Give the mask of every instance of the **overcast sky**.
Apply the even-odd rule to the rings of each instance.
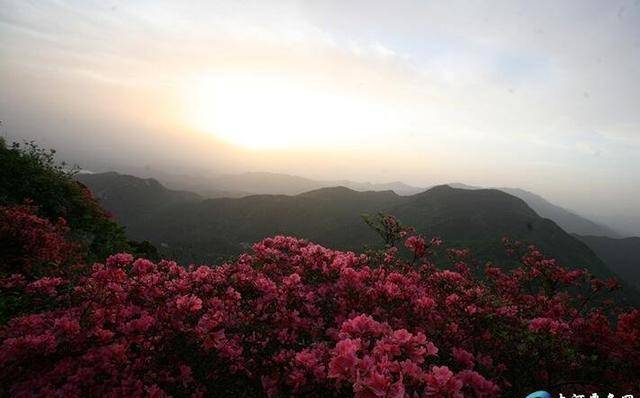
[[[456,181],[485,186],[510,186],[528,189],[579,212],[640,229],[640,1],[329,1],[24,1],[0,0],[0,116],[5,136],[34,139],[55,148],[71,160],[161,167],[172,170],[204,169],[219,172],[272,171],[326,179],[348,179],[381,182],[397,180],[420,186]]]

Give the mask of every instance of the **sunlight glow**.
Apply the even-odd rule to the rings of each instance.
[[[187,91],[186,96],[189,123],[197,130],[212,134],[226,141],[251,149],[274,149],[328,146],[336,147],[342,144],[363,142],[400,125],[401,119],[390,107],[337,87],[326,87],[303,80],[289,77],[249,74],[245,75],[225,75],[196,79]]]

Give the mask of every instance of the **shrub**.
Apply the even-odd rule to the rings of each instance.
[[[109,214],[101,207],[88,189],[73,178],[77,170],[55,162],[55,150],[45,151],[32,142],[8,145],[0,139],[0,206],[13,206],[27,203],[35,206],[36,211],[39,216],[55,223],[60,219],[64,219],[69,229],[69,237],[82,246],[87,258],[93,261],[102,260],[114,252],[135,250],[140,253],[153,254],[155,249],[148,244],[130,244],[125,236],[124,229],[112,220]]]
[[[396,247],[388,247],[384,256],[375,257],[331,250],[297,238],[278,236],[254,244],[252,253],[242,255],[236,261],[216,267],[202,266],[182,267],[171,261],[154,262],[124,253],[111,256],[104,262],[73,268],[74,272],[54,272],[35,279],[24,273],[3,276],[1,284],[33,302],[46,297],[49,306],[11,317],[0,334],[0,395],[29,396],[237,396],[477,397],[514,396],[533,389],[572,382],[595,388],[637,390],[640,371],[640,311],[612,313],[605,302],[591,303],[592,296],[605,293],[615,285],[594,280],[583,271],[568,271],[530,247],[521,259],[521,267],[510,272],[489,266],[482,277],[475,276],[467,251],[450,251],[453,269],[442,270],[430,262],[424,239],[413,238],[405,243],[419,258],[412,263],[398,257]],[[53,225],[34,223],[49,232]]]

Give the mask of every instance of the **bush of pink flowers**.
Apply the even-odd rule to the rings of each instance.
[[[0,274],[3,321],[0,331],[0,396],[103,397],[228,396],[253,397],[305,396],[320,397],[515,397],[534,390],[570,382],[599,389],[637,391],[640,368],[640,312],[636,309],[623,311],[605,299],[615,283],[597,281],[583,271],[565,269],[533,248],[524,248],[518,268],[508,271],[495,266],[477,267],[466,250],[449,250],[449,260],[440,267],[429,259],[441,241],[409,234],[401,247],[413,253],[402,257],[394,246],[377,256],[332,250],[299,238],[276,236],[254,244],[251,253],[243,254],[234,262],[217,266],[181,266],[171,261],[154,262],[124,253],[114,254],[102,263],[79,265],[70,247],[64,245],[64,226],[38,219],[28,208],[1,209],[0,244],[25,245]],[[507,249],[518,252],[517,243],[506,241]],[[20,231],[9,226],[21,219]],[[36,264],[42,272],[33,273]]]

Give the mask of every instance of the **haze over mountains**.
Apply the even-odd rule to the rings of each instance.
[[[480,260],[509,262],[502,254],[500,239],[505,236],[535,244],[548,254],[556,257],[568,266],[586,267],[601,277],[617,275],[638,279],[638,267],[623,263],[610,256],[597,256],[580,237],[567,232],[594,231],[596,235],[616,235],[611,231],[550,203],[537,195],[517,189],[483,189],[455,184],[458,188],[437,186],[416,194],[402,196],[392,190],[360,191],[341,186],[320,188],[292,195],[258,194],[232,198],[208,198],[204,195],[168,189],[154,179],[144,179],[115,173],[79,174],[78,179],[92,190],[107,209],[113,212],[133,239],[147,239],[159,246],[162,251],[181,260],[194,262],[211,261],[241,253],[253,242],[275,234],[288,234],[301,236],[327,246],[348,250],[360,250],[364,245],[378,245],[377,236],[362,221],[361,214],[383,212],[396,216],[406,225],[414,226],[418,232],[427,236],[440,236],[452,247],[470,247]],[[250,191],[250,182],[257,181],[253,191],[267,189],[270,178],[284,182],[289,181],[289,176],[253,173],[219,180],[228,182],[220,190]],[[292,191],[306,187],[312,188],[313,180],[291,177],[298,185],[280,184]],[[268,189],[275,190],[278,185],[274,184]]]
[[[142,168],[124,167],[124,174],[129,174],[145,178],[154,178],[170,189],[191,191],[208,198],[229,197],[238,197],[259,194],[272,194],[295,195],[312,190],[327,187],[343,186],[359,191],[373,191],[392,190],[400,195],[410,195],[424,191],[427,188],[412,186],[399,181],[379,184],[367,182],[357,182],[345,179],[337,180],[319,180],[298,176],[279,173],[265,172],[248,172],[236,174],[216,174],[208,173],[198,174],[194,173],[186,174],[179,173],[175,174],[165,172],[157,168],[147,167]]]
[[[399,195],[406,196],[426,191],[430,187],[418,187],[399,182],[376,184],[368,182],[357,182],[345,180],[321,181],[303,177],[284,174],[263,172],[250,172],[238,174],[208,175],[198,175],[172,174],[149,168],[140,168],[131,173],[137,176],[150,177],[159,181],[168,188],[173,190],[194,192],[205,198],[240,197],[259,194],[266,195],[294,195],[322,188],[341,186],[358,191],[381,191],[390,190]],[[568,210],[553,204],[537,194],[518,188],[499,187],[498,189],[517,197],[523,200],[542,217],[551,219],[568,232],[581,235],[604,236],[615,238],[621,237],[620,233],[604,225],[599,224]],[[451,187],[463,189],[481,189],[481,187],[458,183],[450,183]]]
[[[621,234],[606,226],[599,224],[559,206],[553,204],[544,198],[534,193],[518,188],[499,187],[498,190],[508,193],[523,200],[537,213],[541,216],[552,220],[566,231],[572,233],[580,235],[606,236],[613,238],[620,238]],[[452,187],[464,189],[481,189],[483,188],[462,184],[450,184]]]

